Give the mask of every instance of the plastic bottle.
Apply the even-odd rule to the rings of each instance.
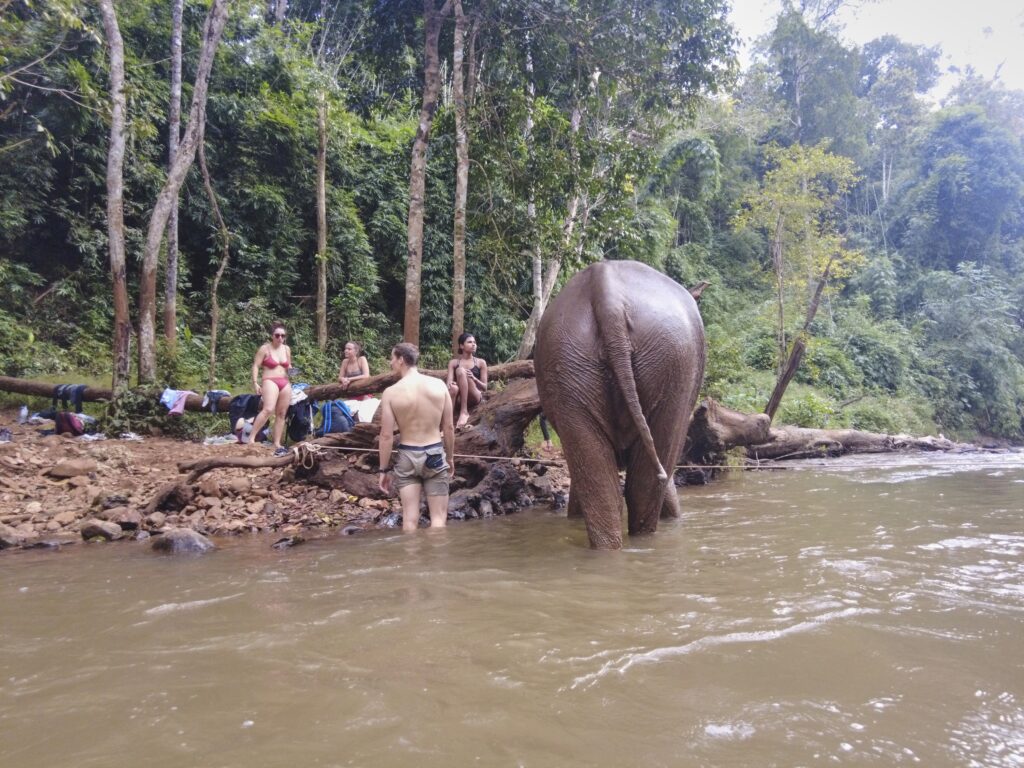
[[[18,421],[19,424],[25,424],[28,420],[29,414],[28,410],[27,405],[22,405],[19,412]]]

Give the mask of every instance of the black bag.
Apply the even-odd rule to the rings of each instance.
[[[230,430],[235,431],[239,419],[246,419],[255,418],[259,413],[262,408],[262,399],[259,395],[253,394],[244,394],[233,397],[230,402],[229,409]]]
[[[307,400],[289,406],[287,414],[287,432],[289,440],[293,442],[300,442],[306,440],[312,431],[312,404]]]

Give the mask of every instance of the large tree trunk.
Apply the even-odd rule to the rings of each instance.
[[[455,27],[453,61],[453,97],[455,114],[456,180],[454,219],[453,268],[452,353],[458,354],[458,337],[464,330],[465,279],[466,261],[466,211],[468,183],[469,157],[464,70],[464,56],[467,20],[464,14],[461,0],[454,0]]]
[[[105,34],[110,53],[111,125],[107,164],[107,217],[108,243],[112,283],[114,322],[112,352],[113,364],[112,387],[115,393],[128,388],[130,373],[130,345],[131,327],[126,276],[125,237],[123,211],[123,165],[125,148],[126,110],[124,67],[124,48],[112,0],[101,0],[100,4]]]
[[[327,344],[327,274],[328,268],[327,237],[326,194],[327,123],[327,110],[326,95],[320,92],[318,106],[318,139],[316,192],[317,216],[317,253],[316,257],[317,277],[316,321],[317,329],[317,344],[320,351],[325,351]]]
[[[230,235],[221,213],[207,165],[205,153],[205,124],[199,138],[198,155],[199,164],[206,192],[217,223],[222,252],[221,260],[213,280],[210,293],[211,307],[211,325],[208,385],[211,390],[215,387],[216,377],[216,360],[220,313],[218,293],[221,281],[230,259]]]
[[[155,321],[156,317],[156,273],[160,247],[170,214],[179,190],[194,160],[198,142],[200,124],[205,121],[205,112],[208,84],[216,50],[227,19],[228,0],[213,0],[213,4],[205,22],[188,122],[178,154],[155,204],[150,220],[143,256],[139,300],[139,380],[148,384],[156,379]]]
[[[517,354],[517,359],[525,359],[531,354],[535,344],[537,330],[560,273],[563,256],[570,250],[575,230],[581,195],[578,176],[578,151],[575,147],[575,140],[580,128],[582,117],[582,111],[577,101],[573,110],[570,122],[570,131],[572,147],[570,154],[573,166],[574,182],[574,190],[568,205],[562,229],[561,249],[552,256],[540,289],[540,301],[535,300]]]
[[[171,69],[169,116],[169,140],[168,169],[173,166],[180,142],[182,55],[182,30],[183,0],[172,0]],[[178,276],[178,197],[176,193],[174,199],[167,230],[167,263],[165,287],[164,322],[164,336],[169,348],[173,351],[176,344],[176,311]]]
[[[425,196],[426,153],[430,132],[440,93],[440,65],[438,48],[442,22],[451,10],[451,0],[447,0],[439,9],[435,8],[434,0],[424,0],[424,85],[420,118],[412,150],[410,180],[407,247],[407,266],[405,308],[403,334],[404,341],[419,345],[419,340]]]
[[[312,386],[305,390],[309,399],[322,401],[378,393],[398,381],[398,374],[390,372],[353,381],[346,390],[338,383]],[[49,398],[53,396],[55,383],[0,376],[0,391]],[[533,361],[527,360],[489,366],[489,381],[507,381],[534,376]],[[112,396],[111,390],[90,387],[84,391],[83,400],[87,402],[110,400]],[[184,408],[191,411],[202,411],[202,395],[189,395]],[[440,379],[446,379],[448,369],[421,369],[419,373]],[[229,408],[230,397],[223,397],[218,404],[218,410],[225,411]]]
[[[535,94],[534,71],[530,34],[528,30],[525,34],[526,112],[524,128],[524,140],[531,177],[527,208],[527,214],[530,242],[533,306],[526,330],[516,355],[516,359],[528,359],[532,353],[536,334],[536,324],[530,324],[536,314],[538,323],[542,312],[544,279],[543,270],[543,261],[538,228],[535,197],[535,185],[532,179],[534,160],[534,144],[533,137]]]

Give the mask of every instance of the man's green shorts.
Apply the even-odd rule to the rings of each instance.
[[[413,484],[421,484],[427,496],[441,496],[449,494],[449,469],[442,442],[426,446],[413,446],[400,444],[397,449],[397,459],[394,466],[395,487],[399,490]]]

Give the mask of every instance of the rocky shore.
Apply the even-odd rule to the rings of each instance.
[[[383,498],[376,491],[360,497],[338,488],[324,488],[296,477],[291,467],[257,469],[223,468],[212,470],[190,485],[178,470],[178,461],[219,456],[266,456],[268,450],[262,446],[225,445],[211,446],[160,437],[90,442],[66,436],[41,436],[36,426],[14,424],[13,413],[4,413],[0,425],[11,431],[11,440],[0,444],[0,549],[64,546],[77,541],[105,541],[159,537],[182,529],[213,537],[254,533],[278,533],[286,543],[314,530],[344,534],[401,525],[401,509],[397,498]],[[511,497],[492,503],[483,497],[469,505],[455,485],[450,516],[459,519],[506,513],[533,503],[563,503],[569,482],[565,468],[514,460],[502,463],[505,477],[518,474]],[[359,454],[336,460],[356,466]]]

